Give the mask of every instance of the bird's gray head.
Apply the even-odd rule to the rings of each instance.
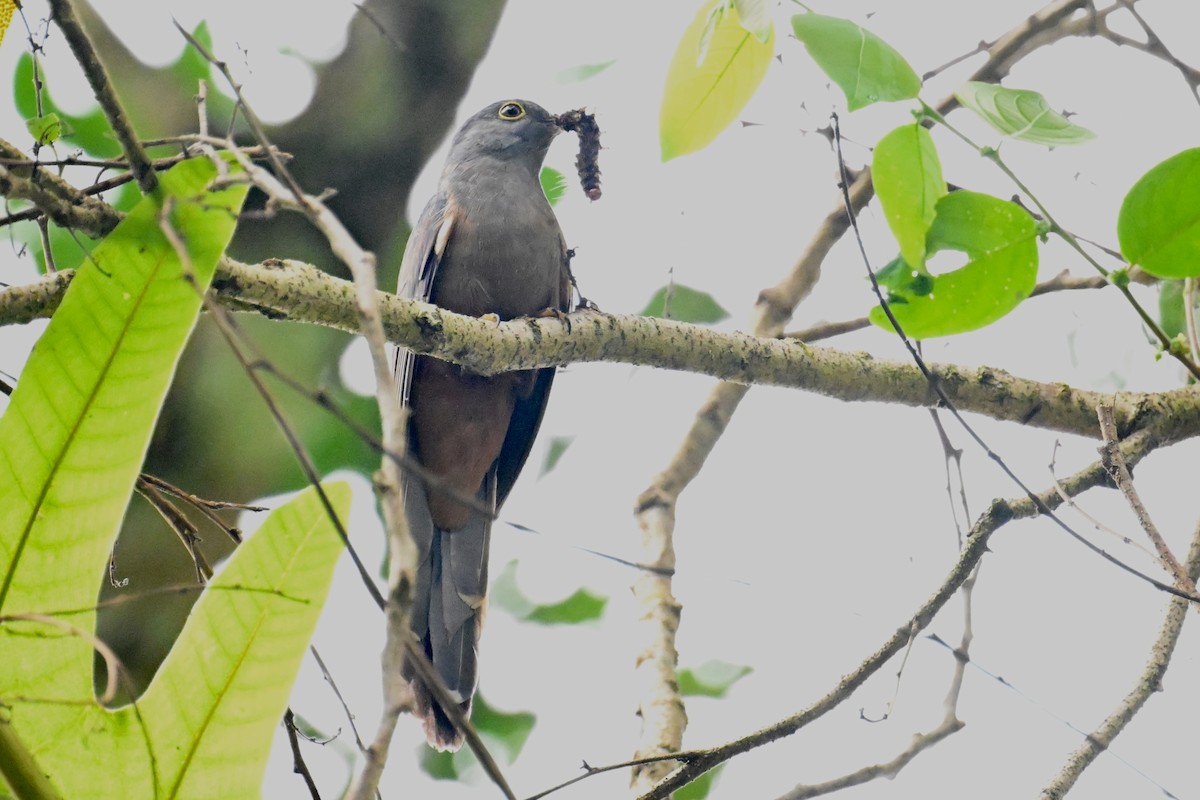
[[[482,157],[519,163],[528,167],[535,173],[539,170],[552,141],[561,130],[557,117],[535,103],[523,100],[513,99],[493,103],[469,118],[454,136],[447,164],[448,168],[464,164]]]

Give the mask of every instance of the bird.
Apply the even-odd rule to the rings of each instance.
[[[527,459],[544,413],[556,370],[546,368],[482,376],[447,362],[398,348],[394,373],[402,401],[409,411],[408,452],[436,481],[426,482],[408,470],[403,477],[406,516],[419,556],[409,626],[464,716],[469,715],[478,680],[478,644],[485,609],[491,524]],[[454,136],[435,194],[427,203],[411,233],[401,263],[397,294],[462,314],[502,319],[567,312],[571,297],[570,259],[563,234],[538,178],[549,147],[561,128],[559,118],[533,102],[512,98],[489,105],[466,120]],[[464,738],[407,660],[401,671],[413,690],[415,714],[423,719],[427,742],[438,750],[458,750]]]

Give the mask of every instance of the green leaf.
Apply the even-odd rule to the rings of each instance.
[[[678,671],[677,677],[680,694],[684,696],[704,696],[718,698],[724,697],[730,688],[743,677],[753,671],[751,667],[731,664],[723,661],[710,661],[696,668],[686,668]]]
[[[915,284],[912,291],[892,290],[891,309],[907,335],[921,339],[970,331],[994,322],[1015,308],[1035,287],[1038,263],[1036,223],[1028,213],[1013,203],[973,192],[957,191],[942,198],[937,205],[937,213],[927,239],[927,252],[931,254],[943,250],[966,251],[969,262],[959,269],[932,277],[932,286]],[[890,330],[891,326],[881,307],[871,309],[870,318],[873,323]]]
[[[178,60],[168,68],[186,91],[195,92],[200,80],[211,81],[212,69],[210,62],[195,48],[190,43],[186,43]],[[206,48],[209,52],[213,52],[213,43],[211,33],[206,20],[202,20],[191,33],[194,39]]]
[[[49,144],[58,140],[63,131],[63,125],[58,115],[54,113],[48,113],[42,116],[26,119],[27,130],[38,144]]]
[[[660,288],[652,297],[645,308],[641,311],[640,315],[672,319],[699,324],[712,324],[728,318],[729,314],[710,294],[679,284],[672,284],[671,286]]]
[[[540,172],[539,178],[543,191],[552,207],[556,205],[564,195],[567,187],[567,182],[563,173],[551,167],[543,166]]]
[[[811,13],[792,16],[793,30],[818,65],[834,83],[840,87],[846,96],[849,110],[854,111],[876,102],[905,100],[917,97],[921,87],[921,80],[905,59],[893,48],[873,33],[848,20]]]
[[[708,145],[737,117],[761,82],[774,52],[774,32],[772,27],[765,41],[760,41],[742,26],[736,9],[729,8],[720,13],[726,0],[709,0],[698,12],[679,42],[668,71],[660,112],[660,141],[663,162],[696,151]],[[707,45],[702,46],[706,28],[710,29]]]
[[[704,800],[709,794],[715,784],[725,765],[721,764],[705,773],[672,794],[674,800]]]
[[[240,545],[196,603],[178,639],[137,706],[155,738],[160,785],[165,796],[194,798],[251,797],[259,793],[271,745],[271,735],[286,707],[291,688],[330,587],[342,543],[314,488],[308,489],[270,515],[261,528]],[[344,526],[348,518],[351,496],[349,485],[339,482],[322,486]]]
[[[538,606],[526,617],[526,621],[549,625],[558,624],[577,624],[599,619],[602,615],[608,598],[600,597],[582,588],[575,591],[572,595],[558,603]]]
[[[559,460],[574,440],[574,436],[567,436],[563,437],[552,437],[546,449],[546,455],[538,477],[546,474],[555,468]]]
[[[562,601],[552,604],[538,605],[529,600],[519,588],[516,578],[517,561],[509,562],[493,582],[491,589],[491,605],[506,610],[515,617],[525,621],[548,625],[559,624],[576,624],[596,620],[601,617],[608,600],[581,588]]]
[[[40,75],[41,83],[42,115],[55,114],[61,122],[61,137],[68,146],[80,148],[91,154],[101,158],[115,158],[121,156],[121,150],[113,135],[103,111],[97,106],[87,113],[80,115],[69,114],[57,106],[50,91],[49,83],[42,63]],[[29,119],[38,117],[38,108],[34,86],[32,57],[26,52],[19,58],[14,75],[14,104],[23,118]]]
[[[875,148],[871,172],[876,192],[882,205],[885,217],[900,246],[901,254],[906,262],[918,271],[925,269],[926,237],[935,217],[937,203],[946,193],[946,187],[936,149],[931,136],[923,126],[914,123],[896,128],[882,139]]]
[[[1160,325],[1167,336],[1173,338],[1186,332],[1186,321],[1185,306],[1182,281],[1172,280],[1164,280],[1159,283],[1159,309]]]
[[[1124,199],[1118,217],[1117,232],[1122,254],[1132,264],[1140,266],[1150,274],[1164,278],[1182,278],[1200,276],[1200,148],[1193,148],[1174,155],[1154,167],[1135,183]]]
[[[199,313],[200,299],[229,240],[246,190],[244,186],[205,191],[217,171],[206,159],[187,161],[160,175],[161,197],[145,197],[94,251],[78,272],[61,304],[35,348],[0,423],[0,619],[0,688],[0,698],[26,697],[57,700],[52,703],[14,703],[5,710],[12,728],[34,745],[35,755],[68,796],[98,797],[95,776],[103,774],[114,787],[148,786],[147,765],[104,750],[103,736],[79,738],[79,730],[94,730],[101,710],[94,704],[92,646],[80,635],[47,635],[46,624],[13,620],[13,614],[53,614],[55,609],[84,609],[63,618],[83,633],[95,630],[94,606],[106,564],[178,357]],[[186,281],[180,257],[159,228],[163,197],[172,199],[169,221],[185,244],[194,283]],[[126,716],[123,723],[145,754],[144,732]],[[105,771],[113,762],[123,762],[115,773]]]
[[[561,83],[569,83],[580,82],[591,78],[603,72],[616,63],[616,59],[605,62],[592,64],[579,65],[561,70],[556,76],[556,80]]]
[[[479,732],[502,746],[510,763],[516,760],[524,746],[536,722],[536,715],[527,711],[513,712],[506,712],[496,709],[486,702],[482,694],[477,694],[473,703],[471,721]]]
[[[461,776],[458,767],[459,753],[437,751],[430,747],[422,747],[420,755],[420,768],[431,777],[437,780],[456,780]]]
[[[964,107],[971,109],[1002,134],[1024,141],[1051,146],[1078,144],[1095,138],[1095,134],[1083,127],[1071,122],[1061,114],[1051,109],[1043,96],[1036,91],[1010,88],[985,82],[969,81],[956,90],[955,95]]]

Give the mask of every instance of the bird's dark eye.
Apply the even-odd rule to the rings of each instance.
[[[510,101],[501,105],[498,111],[498,116],[502,119],[509,121],[513,121],[521,119],[526,115],[526,111],[522,104],[514,101]]]

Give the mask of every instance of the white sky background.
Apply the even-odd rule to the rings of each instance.
[[[802,392],[757,388],[750,393],[701,476],[680,499],[677,532],[680,666],[719,659],[755,668],[722,700],[688,699],[688,747],[717,744],[778,720],[817,699],[892,633],[940,582],[956,555],[940,447],[925,410],[839,403]],[[657,118],[665,67],[698,1],[511,0],[492,46],[459,111],[460,120],[494,99],[525,96],[556,112],[587,105],[603,131],[603,200],[590,204],[574,182],[575,137],[561,136],[548,161],[572,181],[558,211],[584,292],[608,312],[637,312],[668,278],[712,293],[733,314],[722,329],[746,329],[755,296],[788,270],[836,199],[834,155],[816,130],[838,108],[852,163],[870,158],[863,146],[910,119],[908,103],[877,106],[852,114],[790,34],[790,3],[776,9],[778,61],[742,117],[762,126],[729,129],[709,148],[664,165],[659,160]],[[636,740],[631,570],[577,550],[578,545],[636,560],[640,538],[630,508],[670,458],[712,383],[708,378],[612,364],[584,364],[560,374],[535,454],[502,515],[542,532],[536,537],[496,525],[492,574],[517,557],[521,590],[540,603],[560,600],[582,583],[611,600],[598,626],[541,628],[492,609],[482,645],[482,692],[501,710],[533,709],[540,717],[520,759],[505,771],[520,796],[574,776],[582,759],[595,766],[629,758]],[[993,540],[975,596],[973,659],[1021,689],[1022,695],[969,668],[958,712],[966,728],[915,761],[893,782],[878,781],[842,794],[851,798],[1033,797],[1081,740],[1059,718],[1088,731],[1132,688],[1161,622],[1166,597],[1094,557],[1047,522],[1009,524]],[[1066,41],[1021,62],[1006,84],[1038,90],[1099,135],[1092,144],[1056,150],[1009,142],[1003,155],[1068,228],[1115,247],[1115,219],[1123,193],[1148,167],[1195,143],[1199,107],[1173,69],[1138,53],[1098,41]],[[1103,390],[1170,388],[1183,380],[1173,361],[1157,362],[1132,311],[1113,291],[1035,299],[984,331],[925,343],[929,360],[1004,368],[1020,376]],[[182,46],[170,15],[189,28],[207,18],[220,55],[243,68],[248,96],[261,115],[278,122],[302,109],[313,80],[302,58],[328,59],[342,46],[351,3],[327,3],[316,13],[280,13],[291,4],[230,2],[131,4],[109,0],[98,6],[131,48],[155,64],[174,60]],[[842,706],[800,734],[730,762],[712,797],[767,797],[890,757],[939,721],[953,658],[922,638],[913,647],[892,719],[871,725],[893,696],[895,661]],[[1188,625],[1164,687],[1115,746],[1084,774],[1073,798],[1158,797],[1160,784],[1182,798],[1193,797],[1200,638]],[[818,3],[813,9],[866,23],[923,72],[1012,28],[1041,2],[874,2]],[[368,737],[377,719],[382,621],[344,563],[315,640]],[[1056,438],[1060,476],[1095,460],[1095,442],[969,417],[972,424],[1032,488],[1044,490]],[[1158,453],[1137,469],[1139,490],[1181,558],[1197,512],[1181,495],[1199,452],[1194,443]],[[824,280],[795,317],[795,326],[864,315],[871,302],[857,251],[846,240],[826,259]],[[431,781],[415,768],[421,733],[403,719],[392,749],[383,797],[492,797],[492,787]],[[1200,9],[1183,0],[1147,0],[1138,7],[1183,60],[1200,65]],[[1008,198],[1014,190],[990,164],[935,129],[948,181]],[[1019,493],[947,418],[950,434],[961,448],[972,512]],[[306,664],[295,694],[295,710],[329,732],[347,726],[313,664]],[[84,107],[89,95],[56,33],[48,68],[58,102]],[[305,796],[281,735],[263,792],[268,798]],[[354,479],[359,505],[353,533],[369,564],[381,556],[366,480]],[[1089,511],[1135,539],[1141,532],[1114,492],[1085,496]],[[306,751],[328,798],[347,774],[338,744]],[[829,344],[904,360],[895,338],[873,328]],[[41,326],[0,330],[0,369],[14,371]],[[557,795],[563,799],[623,796],[627,772],[591,778]],[[862,218],[869,254],[879,267],[896,249],[874,206]],[[1043,279],[1063,269],[1088,275],[1087,266],[1054,243],[1041,249]],[[536,465],[550,436],[576,436],[556,470],[539,480]],[[1065,519],[1129,562],[1153,572],[1142,556],[1095,532],[1077,514],[1064,510]],[[927,102],[942,98],[981,61],[980,55],[925,87]],[[582,84],[555,81],[563,68],[616,59],[615,66]],[[960,636],[960,602],[955,599],[929,629],[950,642]],[[410,221],[433,190],[444,147],[414,189]],[[959,111],[952,119],[982,143],[997,142],[982,123]],[[4,282],[32,280],[32,264],[5,256]],[[9,74],[19,50],[16,28],[0,54],[0,74]],[[18,142],[22,124],[8,110],[4,128]],[[344,365],[349,379],[367,370],[353,357]],[[31,21],[45,12],[27,2]]]

